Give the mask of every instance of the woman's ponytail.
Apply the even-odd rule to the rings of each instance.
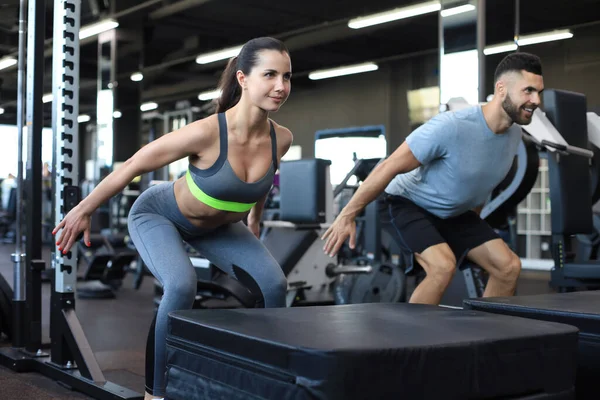
[[[224,71],[221,76],[218,87],[222,91],[217,103],[216,113],[222,113],[236,105],[241,96],[241,89],[237,81],[236,73],[238,69],[237,64],[238,57],[230,59],[225,70]]]

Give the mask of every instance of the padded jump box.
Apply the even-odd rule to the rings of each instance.
[[[576,387],[576,399],[600,399],[600,291],[585,291],[580,292],[523,296],[490,298],[482,299],[469,299],[464,301],[465,308],[499,314],[522,317],[538,320],[562,323],[576,327],[580,330]],[[557,369],[563,368],[557,365]]]
[[[442,399],[573,399],[578,330],[572,326],[472,311],[403,303],[372,303],[362,304],[270,309],[190,310],[170,313],[167,343],[167,377],[166,398],[173,400],[210,399]]]

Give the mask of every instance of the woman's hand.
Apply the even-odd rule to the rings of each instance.
[[[260,238],[260,221],[256,221],[248,219],[248,227],[253,234],[258,238]]]
[[[83,211],[78,205],[70,211],[65,217],[54,229],[51,234],[55,235],[61,228],[62,230],[56,242],[59,250],[64,254],[67,254],[73,245],[78,239],[79,235],[83,232],[84,239],[87,246],[91,245],[90,241],[91,223],[91,216]]]

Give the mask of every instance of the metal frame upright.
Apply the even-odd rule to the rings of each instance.
[[[23,328],[13,346],[0,349],[0,364],[19,372],[35,371],[66,384],[74,389],[98,399],[142,399],[143,395],[106,380],[88,342],[75,311],[75,298],[77,262],[77,246],[73,247],[67,254],[61,254],[55,244],[52,259],[53,274],[50,313],[50,355],[42,351],[47,347],[41,344],[41,315],[42,271],[46,268],[41,253],[41,202],[34,200],[41,198],[42,101],[44,56],[44,30],[45,6],[43,1],[29,0],[26,98],[27,102],[26,122],[28,137],[28,152],[26,185],[27,205],[27,229],[25,263],[16,261],[24,258],[18,253],[15,257],[15,277],[25,277],[25,282],[19,281],[25,292],[19,290],[19,306],[15,306],[15,320],[22,323]],[[79,39],[81,0],[55,0],[54,15],[52,93],[53,91],[52,123],[54,138],[53,143],[54,221],[57,225],[70,210],[80,202],[79,173],[78,169]],[[23,87],[18,95],[23,97]]]

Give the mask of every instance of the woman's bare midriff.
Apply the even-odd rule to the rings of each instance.
[[[249,212],[240,213],[236,212],[223,211],[212,208],[201,202],[193,196],[188,187],[184,176],[175,181],[174,191],[177,204],[183,215],[195,226],[200,228],[213,229],[219,226],[240,221],[244,219]]]

